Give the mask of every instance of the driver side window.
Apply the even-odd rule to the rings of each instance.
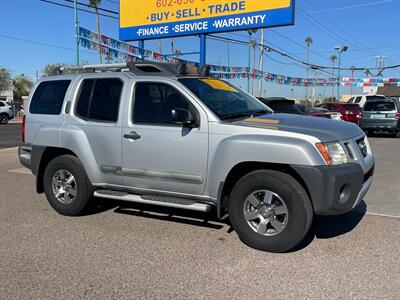
[[[168,84],[152,82],[137,82],[135,85],[133,112],[133,122],[138,123],[158,125],[176,125],[172,119],[172,110],[177,109],[183,109],[192,111],[193,115],[195,110],[193,106],[180,92]]]

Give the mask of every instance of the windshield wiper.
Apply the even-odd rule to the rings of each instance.
[[[271,114],[272,112],[273,111],[263,110],[259,110],[255,111],[252,111],[251,114],[253,116],[258,116],[266,114]]]
[[[236,119],[245,117],[249,117],[258,116],[266,114],[270,114],[273,112],[266,110],[256,110],[252,111],[244,112],[239,112],[227,114],[222,116],[221,119],[223,120],[232,119]]]
[[[226,114],[220,117],[222,118],[220,119],[224,120],[231,119],[236,119],[250,116],[253,115],[249,112],[237,112],[235,113]]]

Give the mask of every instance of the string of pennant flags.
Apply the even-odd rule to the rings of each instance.
[[[176,63],[183,62],[194,66],[199,67],[198,63],[158,53],[154,51],[143,49],[101,34],[100,39],[98,34],[82,27],[79,27],[79,43],[84,48],[96,51],[100,48],[103,55],[110,59],[125,61],[140,61],[144,59],[162,62]],[[319,87],[338,86],[338,78],[306,78],[294,77],[261,71],[254,68],[244,67],[234,67],[211,65],[211,75],[216,78],[225,79],[262,79],[267,82],[277,83],[282,85],[301,86],[317,86]],[[362,87],[371,86],[400,86],[400,78],[350,78],[344,77],[340,83],[344,86]]]

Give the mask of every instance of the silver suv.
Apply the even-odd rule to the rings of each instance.
[[[81,214],[97,198],[115,199],[206,212],[215,207],[219,219],[228,216],[240,239],[249,246],[265,251],[280,252],[290,250],[301,241],[309,230],[314,215],[328,215],[341,214],[351,210],[361,201],[371,185],[374,168],[374,160],[368,140],[357,125],[332,120],[285,114],[276,114],[261,102],[228,82],[209,77],[209,68],[195,70],[185,66],[143,62],[135,63],[79,67],[86,72],[79,74],[50,76],[41,79],[31,92],[23,126],[24,143],[19,150],[20,161],[36,175],[36,192],[44,192],[51,206],[62,215],[75,216]]]

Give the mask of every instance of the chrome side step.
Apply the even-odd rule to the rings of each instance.
[[[211,211],[212,205],[204,203],[199,203],[192,200],[183,199],[168,197],[159,196],[141,195],[131,194],[123,192],[107,190],[97,190],[93,193],[95,197],[132,202],[145,204],[162,206],[167,207],[184,209],[189,210],[202,212],[206,212]]]

